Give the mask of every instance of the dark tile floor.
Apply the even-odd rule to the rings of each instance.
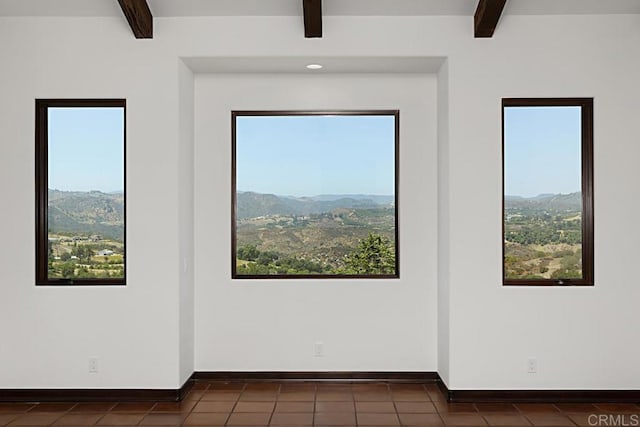
[[[436,384],[394,384],[376,383],[356,384],[334,383],[227,383],[198,381],[181,403],[153,402],[82,403],[25,403],[18,404],[0,403],[0,426],[270,426],[510,426],[588,426],[613,424],[596,424],[599,415],[620,415],[617,419],[631,421],[640,415],[640,406],[632,404],[560,404],[448,403]]]

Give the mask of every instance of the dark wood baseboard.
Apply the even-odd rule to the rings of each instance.
[[[248,381],[299,382],[303,381],[322,382],[378,382],[411,383],[419,383],[430,382],[434,383],[440,380],[439,375],[435,372],[363,372],[341,371],[307,371],[303,372],[277,371],[246,372],[242,371],[216,371],[212,372],[203,371],[199,372],[195,372],[193,376],[194,380],[237,381]]]
[[[200,371],[192,374],[179,389],[0,389],[0,402],[46,402],[67,401],[84,402],[107,401],[179,401],[183,399],[196,381],[260,382],[350,382],[355,383],[378,382],[401,383],[436,383],[450,402],[480,402],[541,403],[549,402],[560,403],[588,403],[593,402],[636,403],[640,402],[640,390],[450,390],[436,372],[348,372],[344,371],[328,372],[256,372],[226,371],[206,372]]]
[[[605,403],[636,403],[640,402],[640,390],[449,390],[443,381],[439,381],[438,385],[446,396],[448,401],[452,403],[477,403],[482,402],[495,403],[499,402],[504,403],[590,403],[594,402]]]
[[[63,402],[67,401],[80,402],[104,402],[127,401],[156,401],[177,402],[183,399],[194,384],[193,375],[178,389],[0,389],[0,402]]]

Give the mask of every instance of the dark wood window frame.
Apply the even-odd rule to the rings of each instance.
[[[503,177],[502,218],[502,246],[503,286],[594,286],[594,220],[593,181],[594,177],[593,170],[593,98],[502,98],[502,148],[503,164],[502,173]],[[507,279],[505,273],[505,237],[505,179],[504,168],[505,107],[560,107],[563,106],[581,107],[581,185],[582,207],[582,279]]]
[[[396,279],[400,278],[400,261],[398,206],[399,196],[399,150],[400,116],[399,110],[277,110],[235,110],[231,112],[232,142],[232,153],[231,220],[231,263],[232,279]],[[395,181],[394,186],[394,218],[395,236],[394,240],[395,248],[395,274],[377,274],[373,275],[363,274],[294,274],[252,275],[246,274],[238,275],[236,269],[236,255],[237,251],[236,230],[236,205],[237,201],[236,172],[236,118],[243,116],[336,116],[395,116],[394,147],[394,177]]]
[[[36,99],[35,104],[35,185],[36,251],[36,286],[125,286],[127,271],[126,264],[126,132],[126,99]],[[48,109],[50,108],[95,108],[116,107],[123,108],[124,112],[123,152],[124,182],[124,231],[123,242],[125,250],[125,259],[124,278],[81,278],[69,279],[48,277]]]

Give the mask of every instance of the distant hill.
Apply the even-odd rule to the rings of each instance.
[[[103,193],[98,191],[82,192],[63,191],[48,189],[48,219],[49,231],[54,233],[58,232],[92,234],[96,234],[117,240],[123,240],[124,234],[124,196],[122,192],[112,193]]]
[[[574,192],[576,193],[562,194],[542,194],[532,197],[527,198],[519,196],[505,196],[505,206],[508,208],[531,208],[540,209],[563,210],[581,210],[582,206],[582,197],[581,192]]]
[[[272,194],[266,194],[251,192],[237,192],[237,219],[252,218],[271,215],[299,215],[316,214],[330,211],[341,208],[375,208],[392,204],[394,200],[393,196],[361,195],[325,195],[310,197],[302,197],[280,196]]]
[[[313,196],[309,198],[316,201],[333,201],[343,199],[345,198],[359,200],[369,200],[374,202],[378,204],[388,205],[394,203],[395,200],[394,196],[388,195],[377,195],[355,194],[346,194],[342,195],[323,195]]]

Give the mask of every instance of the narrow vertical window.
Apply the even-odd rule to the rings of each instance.
[[[36,285],[125,285],[126,248],[125,239],[125,100],[117,99],[88,100],[83,99],[38,99],[36,103]]]
[[[552,98],[548,99],[503,99],[503,285],[593,285],[593,98]]]

